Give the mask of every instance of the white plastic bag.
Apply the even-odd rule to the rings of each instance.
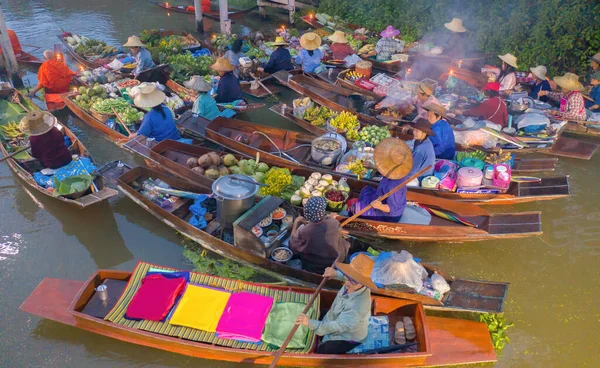
[[[434,290],[438,291],[439,293],[443,294],[449,291],[450,287],[446,280],[436,272],[431,276],[431,284]]]
[[[409,252],[402,250],[401,253],[393,252],[386,254],[381,254],[376,261],[371,276],[372,280],[376,283],[384,285],[391,285],[402,284],[412,288],[418,293],[423,287],[423,279],[427,278],[427,273],[424,267],[415,261]]]
[[[516,124],[519,129],[523,129],[528,126],[536,126],[543,125],[545,126],[550,125],[550,120],[544,114],[536,113],[527,113],[522,115],[516,120]]]

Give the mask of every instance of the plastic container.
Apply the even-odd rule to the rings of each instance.
[[[355,65],[355,69],[356,73],[363,75],[366,79],[370,78],[372,71],[372,62],[364,60],[360,60],[362,61],[358,61]]]
[[[511,178],[511,167],[507,164],[495,164],[494,166],[493,185],[502,188],[508,188],[510,184]]]
[[[341,211],[344,205],[344,204],[348,198],[348,193],[340,190],[338,189],[328,189],[330,190],[326,190],[323,194],[323,196],[327,201],[328,205],[328,209],[332,211],[337,212]],[[342,201],[337,202],[327,199],[326,194],[330,191],[331,191],[334,190],[341,192],[344,196],[344,200]]]
[[[483,179],[483,172],[479,169],[472,167],[464,167],[458,170],[457,186],[460,188],[470,188],[477,187],[481,186]]]

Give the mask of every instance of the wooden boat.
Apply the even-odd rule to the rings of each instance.
[[[375,69],[386,72],[394,73],[394,74],[402,70],[403,64],[401,60],[385,61],[380,61],[368,56],[359,55],[362,59],[368,61],[372,63],[372,68]]]
[[[112,270],[98,270],[85,282],[52,278],[45,278],[20,307],[21,311],[122,341],[194,357],[242,363],[269,364],[273,358],[274,350],[263,346],[251,350],[188,340],[130,327],[110,321],[112,308],[126,304],[125,290],[135,291],[138,283],[131,272]],[[415,352],[395,352],[383,354],[366,354],[322,355],[313,353],[311,348],[306,354],[286,351],[278,362],[283,366],[313,366],[390,367],[454,365],[497,361],[487,327],[484,323],[457,319],[426,316],[421,304],[417,302],[373,296],[373,315],[387,315],[391,326],[406,315],[414,319],[418,345]],[[293,292],[309,296],[313,289],[245,283],[242,287],[278,292]],[[335,292],[322,291],[319,298],[319,310],[324,314],[335,298]],[[94,289],[102,284],[107,285],[108,301],[102,301]],[[214,281],[222,284],[236,281],[212,277]]]
[[[254,89],[251,88],[252,84],[252,81],[240,81],[240,84],[242,91],[244,94],[257,99],[262,99],[267,97],[273,94],[277,94],[281,92],[282,88],[274,84],[273,76],[269,75],[259,80],[263,85],[258,84],[258,88]],[[264,88],[268,88],[268,90]]]
[[[41,65],[43,61],[31,54],[21,50],[21,54],[17,57],[17,62],[24,65],[29,66],[37,70]]]
[[[351,82],[346,79],[348,72],[355,70],[352,68],[346,69],[340,72],[337,76],[337,84],[342,87],[350,90],[364,95],[369,96],[375,99],[379,99],[381,97],[373,92],[360,87]]]
[[[152,0],[148,0],[150,3],[160,7],[170,12],[184,13],[186,14],[195,15],[195,11],[188,11],[186,6],[173,6],[166,2],[161,2]],[[228,18],[233,19],[242,17],[248,14],[258,8],[258,6],[254,6],[247,9],[236,11],[232,11],[228,12]],[[212,11],[208,13],[202,13],[203,16],[216,21],[220,21],[220,15],[219,11]]]
[[[206,249],[254,268],[258,268],[272,276],[292,284],[305,286],[319,284],[322,276],[302,270],[296,269],[270,259],[270,252],[281,244],[277,242],[267,248],[249,231],[240,226],[234,230],[234,244],[226,242],[189,224],[187,220],[188,214],[181,206],[174,210],[166,210],[149,201],[131,186],[134,180],[150,177],[164,180],[172,187],[199,193],[210,193],[211,180],[190,170],[181,160],[198,156],[211,150],[205,147],[191,146],[184,147],[178,142],[166,141],[160,143],[152,149],[149,156],[153,165],[162,166],[167,172],[144,168],[136,168],[130,176],[120,178],[119,184],[122,191],[134,201],[166,224]],[[428,296],[415,293],[410,289],[382,289],[376,294],[397,298],[403,298],[422,302],[427,308],[443,310],[466,310],[476,312],[497,313],[502,312],[509,283],[459,279],[449,276],[429,265],[423,264],[430,274],[435,271],[444,276],[452,289],[439,301]],[[260,207],[262,211],[270,211],[278,206],[284,206],[289,213],[296,213],[291,205],[271,196],[272,207],[264,208],[268,203]],[[326,286],[338,290],[342,283],[332,280]],[[257,215],[251,227],[263,217]],[[353,247],[354,251],[364,250],[362,243],[360,247]],[[218,234],[218,228],[211,233]],[[305,170],[297,174],[307,174]]]
[[[564,129],[564,133],[570,134],[578,136],[590,137],[595,138],[600,137],[600,129],[596,128],[600,125],[600,123],[596,125],[587,124],[589,125],[573,122],[568,122]]]
[[[53,192],[39,185],[33,177],[33,172],[43,169],[43,167],[38,160],[34,158],[28,153],[25,152],[7,160],[6,161],[15,175],[22,180],[25,185],[49,197],[77,208],[84,208],[107,199],[116,195],[117,191],[106,186],[102,176],[95,176],[93,183],[95,190],[89,189],[82,193],[76,193],[70,196],[54,196]],[[19,97],[22,104],[26,111],[21,107],[9,104],[6,106],[15,110],[19,119],[26,114],[27,111],[39,111],[40,109],[31,101],[14,89],[0,91],[0,98],[8,100],[15,94]],[[86,157],[93,161],[92,157],[78,138],[64,125],[57,120],[58,127],[65,136],[69,137],[72,143],[68,150],[73,154],[79,155],[79,157]],[[0,151],[5,158],[10,154],[6,146],[8,142],[2,137],[0,147]],[[4,124],[9,121],[4,120],[0,123]],[[2,112],[3,117],[7,112]]]
[[[87,68],[94,69],[109,63],[114,59],[114,56],[101,58],[97,59],[93,61],[88,60],[86,57],[80,55],[64,40],[60,34],[58,34],[57,37],[61,42],[72,57],[78,62]]]

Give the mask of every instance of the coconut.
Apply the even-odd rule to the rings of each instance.
[[[218,166],[222,164],[222,161],[218,154],[215,152],[209,152],[208,154],[211,160],[211,164],[214,165]]]
[[[191,169],[192,171],[201,175],[204,175],[205,171],[205,169],[199,166],[196,166]]]
[[[260,172],[265,173],[269,170],[269,168],[267,164],[263,162],[262,162],[257,165],[256,171]]]
[[[334,180],[331,182],[331,185],[336,186],[338,185],[338,181]]]
[[[252,176],[256,181],[261,183],[264,182],[264,176],[265,174],[261,172],[257,172],[252,175]]]
[[[318,185],[327,186],[330,184],[330,181],[324,180],[320,180],[318,184]]]
[[[300,195],[300,190],[296,190],[294,193],[294,195]]]
[[[209,155],[210,154],[204,154],[198,158],[198,165],[204,168],[207,168],[212,165],[212,160]]]
[[[306,206],[306,202],[307,203],[309,198],[304,198],[302,201],[302,206]]]
[[[230,174],[229,169],[225,166],[219,166],[218,168],[219,176],[226,176]]]
[[[309,192],[313,190],[314,186],[308,183],[305,183],[302,188],[306,188]]]
[[[219,177],[219,171],[215,168],[210,168],[205,171],[205,175],[211,179],[215,180],[216,179]]]
[[[198,160],[196,158],[190,157],[192,158],[188,158],[188,161],[187,159],[186,163],[189,169],[196,167],[198,164]]]
[[[228,154],[223,157],[223,161],[224,165],[229,166],[227,167],[231,166],[236,165],[237,161],[234,155],[230,154]]]
[[[300,194],[303,198],[307,198],[310,197],[311,191],[304,187],[300,189]]]
[[[328,174],[326,174],[321,177],[321,180],[324,180],[328,182],[329,183],[330,183],[334,180],[333,179],[332,175]]]
[[[293,195],[290,200],[291,204],[297,206],[299,206],[302,202],[302,197],[301,197],[298,195]]]
[[[232,175],[233,174],[242,174],[242,169],[240,167],[236,166],[233,166],[229,168],[229,169]]]
[[[315,172],[311,174],[311,178],[313,178],[317,180],[317,181],[321,179],[321,174],[317,172]]]
[[[311,197],[320,197],[324,194],[321,191],[317,190],[313,190],[311,193]]]
[[[318,185],[314,187],[314,189],[319,191],[322,192],[325,190],[326,186],[322,185]]]
[[[318,180],[312,177],[308,179],[307,182],[308,183],[312,186],[316,186],[318,184]]]

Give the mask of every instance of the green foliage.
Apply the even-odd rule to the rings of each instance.
[[[319,12],[343,17],[349,22],[377,31],[384,29],[389,24],[393,25],[401,31],[405,40],[410,43],[432,32],[444,32],[443,23],[450,21],[454,16],[463,19],[465,25],[470,31],[466,36],[479,47],[480,51],[495,54],[513,53],[519,58],[519,70],[526,70],[539,64],[546,65],[552,75],[560,74],[570,71],[575,72],[582,76],[587,66],[587,58],[600,50],[600,2],[585,0],[499,0],[486,2],[484,6],[480,0],[426,0],[420,1],[398,0],[378,0],[366,1],[344,0],[320,0]]]
[[[510,340],[506,333],[506,330],[515,325],[512,323],[507,323],[505,320],[503,315],[499,314],[482,314],[478,317],[480,321],[486,323],[491,336],[494,347],[499,354],[507,344],[511,341]]]
[[[250,282],[257,272],[253,269],[242,265],[238,263],[225,258],[217,257],[207,253],[205,250],[199,251],[191,246],[187,246],[184,250],[183,255],[195,266],[195,271],[206,274],[222,277],[236,279]]]
[[[204,75],[215,74],[210,67],[214,61],[213,56],[206,56],[194,57],[189,51],[184,54],[177,54],[166,57],[166,62],[170,64],[172,70],[170,76],[170,78],[179,83],[189,80],[191,76],[195,75],[206,76]]]

